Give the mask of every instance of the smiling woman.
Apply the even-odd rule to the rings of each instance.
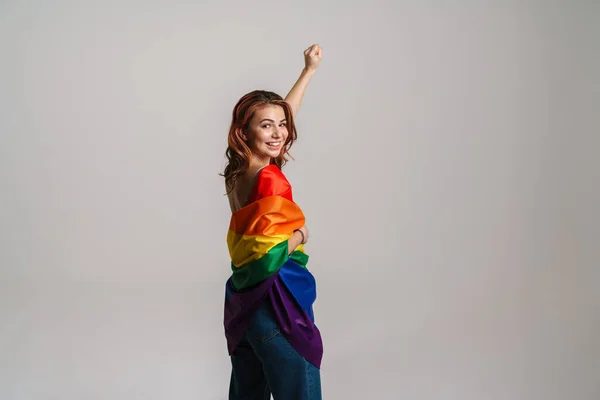
[[[287,161],[286,155],[297,137],[292,108],[282,97],[272,92],[258,90],[247,94],[240,99],[234,108],[228,140],[228,147],[226,153],[228,163],[223,174],[232,212],[244,206],[259,171],[268,165],[275,164],[280,170]]]
[[[252,133],[253,140],[251,145],[255,150],[253,154],[260,158],[266,159],[277,158],[279,155],[282,143],[286,140],[288,135],[286,126],[287,120],[282,108],[277,106],[269,105],[258,110],[250,124],[249,128]],[[257,125],[254,120],[259,120]]]
[[[307,268],[308,256],[303,248],[309,238],[302,209],[294,202],[291,186],[281,170],[287,160],[286,156],[297,137],[294,118],[300,106],[306,88],[321,60],[321,47],[314,44],[304,52],[305,66],[299,78],[285,99],[273,92],[258,90],[244,95],[234,107],[226,154],[228,161],[223,174],[232,215],[227,235],[232,274],[226,284],[224,319],[225,334],[232,365],[229,399],[270,399],[271,393],[275,399],[296,400],[321,399],[320,367],[323,351],[321,335],[314,322],[312,306],[316,298],[316,286],[314,277]]]

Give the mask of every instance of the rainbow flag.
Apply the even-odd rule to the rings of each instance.
[[[288,240],[292,235],[294,230],[302,227],[306,221],[301,208],[290,199],[280,195],[271,195],[257,200],[244,207],[232,214],[227,235],[227,243],[231,259],[232,281],[235,288],[239,290],[252,286],[267,278],[280,269],[286,262],[290,258],[302,267],[306,267],[308,258],[303,245],[298,246],[293,253],[288,256]]]
[[[316,297],[316,280],[307,268],[308,257],[302,244],[289,254],[288,241],[295,229],[301,228],[305,223],[305,217],[300,207],[293,200],[291,186],[277,165],[269,165],[261,170],[250,195],[249,204],[232,214],[227,235],[227,244],[231,260],[232,275],[226,283],[224,317],[225,332],[229,355],[234,353],[256,311],[264,301],[269,302],[282,332],[297,351],[308,361],[319,369],[323,353],[323,345],[319,330],[315,324],[312,307]]]

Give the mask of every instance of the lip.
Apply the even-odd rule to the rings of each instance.
[[[279,143],[275,146],[269,145],[267,142],[266,144],[269,149],[277,150],[278,149],[281,147],[281,142],[277,142]]]

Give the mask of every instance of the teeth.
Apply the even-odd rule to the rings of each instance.
[[[267,143],[267,145],[272,146],[276,146],[280,144],[280,142],[270,142],[272,143]]]

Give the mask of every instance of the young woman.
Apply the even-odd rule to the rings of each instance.
[[[274,93],[266,91],[254,91],[243,96],[234,107],[226,154],[228,161],[223,174],[232,214],[227,237],[232,273],[226,284],[224,319],[225,334],[232,365],[229,394],[229,400],[269,400],[272,393],[275,400],[290,400],[321,399],[320,366],[323,350],[320,332],[314,323],[312,305],[316,297],[315,279],[306,267],[308,260],[304,247],[309,237],[302,210],[293,200],[291,186],[281,170],[287,160],[286,156],[297,135],[294,118],[300,106],[307,86],[321,61],[322,53],[320,45],[313,45],[304,52],[305,66],[299,78],[285,99]]]

